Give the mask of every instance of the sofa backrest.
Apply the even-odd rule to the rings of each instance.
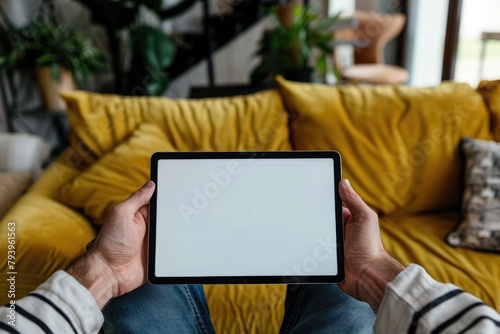
[[[492,139],[490,131],[490,115],[480,95],[466,84],[445,83],[434,88],[414,88],[403,86],[332,86],[291,82],[279,78],[280,89],[288,111],[295,116],[291,123],[292,143],[297,150],[338,150],[343,158],[343,176],[349,179],[362,198],[376,211],[387,214],[402,214],[459,208],[462,182],[461,177],[462,168],[459,146],[461,139],[465,137]]]
[[[493,138],[490,131],[491,117],[480,95],[466,84],[445,83],[433,88],[414,88],[403,86],[331,86],[290,82],[280,79],[280,92],[289,112],[296,117],[291,123],[292,139],[295,150],[337,150],[342,154],[344,174],[350,180],[370,206],[380,213],[401,214],[451,209],[458,209],[461,195],[461,162],[459,144],[463,136],[489,140]],[[277,91],[272,90],[238,97],[196,100],[176,100],[161,98],[125,97],[79,92],[65,94],[73,133],[72,148],[76,151],[86,146],[91,158],[83,162],[88,165],[105,155],[122,142],[142,123],[151,122],[163,129],[170,143],[178,150],[283,150],[290,149],[283,103]]]
[[[68,92],[62,94],[67,106],[71,129],[70,144],[74,151],[79,154],[83,164],[88,166],[111,151],[126,139],[143,123],[152,123],[158,125],[164,132],[170,144],[178,151],[246,151],[269,150],[290,150],[288,121],[281,97],[277,90],[266,90],[258,93],[234,97],[198,99],[174,99],[159,97],[129,97],[93,93],[81,91]]]

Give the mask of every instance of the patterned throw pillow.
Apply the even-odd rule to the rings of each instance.
[[[465,155],[466,162],[465,171],[465,184],[462,202],[462,219],[454,231],[449,234],[447,238],[450,245],[496,252],[500,252],[500,143],[466,138],[462,142],[462,149]]]

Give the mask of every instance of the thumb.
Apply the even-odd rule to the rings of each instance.
[[[350,212],[354,215],[364,214],[371,211],[371,210],[364,202],[361,198],[354,190],[347,179],[342,179],[339,184],[339,190],[340,196],[343,201]]]
[[[155,184],[151,181],[147,181],[141,188],[133,193],[126,201],[122,203],[129,211],[135,212],[145,205],[149,202],[153,194],[155,188]]]

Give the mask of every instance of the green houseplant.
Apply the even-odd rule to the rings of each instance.
[[[333,53],[333,34],[330,30],[339,17],[340,13],[332,17],[322,18],[315,10],[297,4],[292,10],[292,15],[284,18],[278,6],[271,8],[272,28],[266,31],[260,41],[256,55],[261,56],[261,61],[253,70],[251,74],[252,82],[261,82],[272,79],[275,75],[280,74],[288,79],[300,81],[310,81],[313,70],[309,65],[310,58],[315,47],[321,51],[316,65],[320,67],[324,66],[325,56]]]
[[[49,22],[33,22],[22,28],[9,27],[5,33],[10,43],[6,43],[5,37],[0,52],[0,69],[27,68],[35,70],[44,103],[48,109],[62,109],[64,105],[57,95],[58,91],[62,89],[67,90],[74,89],[75,79],[79,82],[86,81],[92,72],[101,71],[106,68],[107,58],[104,54],[94,47],[90,41],[82,36],[80,32],[74,28],[56,25]]]
[[[160,95],[168,88],[170,81],[166,73],[169,66],[173,63],[177,48],[176,42],[160,28],[140,21],[140,12],[144,10],[148,11],[160,22],[182,14],[199,0],[182,0],[171,6],[165,8],[163,0],[75,0],[88,8],[93,22],[104,27],[108,37],[109,44],[116,89],[117,93],[129,95]],[[120,42],[116,34],[126,31],[127,37],[127,43],[129,54],[125,55],[120,52]]]

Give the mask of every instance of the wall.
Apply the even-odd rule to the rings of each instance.
[[[356,7],[356,0],[329,0],[328,13],[329,15],[333,15],[339,12],[343,12],[343,15],[348,15],[354,12],[354,11]]]
[[[255,24],[236,39],[227,44],[225,47],[216,52],[213,59],[216,85],[243,84],[249,83],[250,73],[253,68],[258,62],[258,58],[253,55],[257,47],[258,42],[264,31],[268,23],[268,19],[264,19]],[[207,69],[206,61],[202,61],[172,82],[172,85],[166,93],[167,96],[181,98],[187,97],[191,86],[208,86]]]
[[[448,0],[410,0],[408,10],[410,14],[407,27],[405,55],[405,65],[411,72],[410,85],[417,86],[433,86],[439,84],[441,81],[443,58],[448,6]]]

